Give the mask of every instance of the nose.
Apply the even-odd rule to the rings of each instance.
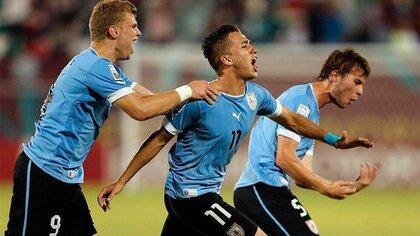
[[[251,46],[251,53],[255,53],[255,55],[258,51],[252,44]]]
[[[142,35],[141,30],[140,32],[139,28],[136,28],[136,36],[139,37]]]
[[[363,94],[363,90],[364,90],[363,86],[359,86],[357,90],[357,95],[360,96]]]

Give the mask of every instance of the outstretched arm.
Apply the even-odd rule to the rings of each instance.
[[[361,163],[360,175],[356,180],[356,185],[357,191],[359,191],[370,185],[373,181],[375,179],[378,168],[378,167],[373,165],[369,163],[363,163],[362,165]]]
[[[122,110],[134,119],[141,121],[149,119],[156,116],[165,114],[170,110],[179,105],[184,101],[188,99],[195,100],[203,99],[210,104],[214,103],[217,99],[219,92],[215,89],[206,81],[194,81],[189,84],[182,86],[174,90],[158,94],[148,95],[145,96],[146,90],[139,88],[140,92],[135,89],[136,93],[131,93],[118,99],[114,103],[115,106]]]
[[[283,106],[283,109],[280,115],[276,117],[271,117],[272,120],[301,135],[327,143],[341,149],[345,149],[352,148],[359,146],[369,148],[373,146],[372,142],[365,138],[353,138],[347,137],[346,131],[343,131],[342,137],[337,136],[330,133],[325,130],[310,120],[303,116],[292,112],[287,108]]]
[[[137,84],[132,88],[134,91],[142,96],[151,95],[153,95],[153,93],[149,90],[143,86],[139,84],[135,83]]]
[[[122,191],[127,182],[144,166],[153,159],[166,144],[172,139],[173,135],[167,132],[163,126],[162,128],[152,134],[147,138],[133,158],[128,166],[121,176],[113,183],[107,186],[103,187],[98,196],[97,201],[100,207],[105,211],[110,210],[110,203],[113,197],[117,194]]]
[[[296,156],[295,152],[298,144],[296,141],[281,135],[278,135],[278,141],[276,161],[276,165],[286,172],[289,176],[295,180],[297,184],[306,188],[313,189],[325,195],[335,199],[343,199],[352,194],[356,192],[356,182],[336,181],[332,182],[317,175],[311,172],[311,170],[304,166],[301,160]]]

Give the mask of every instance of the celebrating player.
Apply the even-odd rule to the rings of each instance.
[[[236,185],[236,189],[234,193],[234,203],[236,207],[250,218],[269,235],[318,235],[318,229],[306,210],[289,189],[290,177],[294,179],[299,186],[315,190],[327,196],[337,199],[343,199],[355,192],[345,187],[354,184],[343,181],[329,181],[311,172],[311,166],[314,147],[314,139],[300,136],[293,131],[262,116],[257,122],[251,133],[251,137],[248,152],[248,162],[241,176]],[[283,93],[277,100],[293,111],[319,124],[319,109],[332,102],[339,107],[344,108],[356,101],[362,94],[370,69],[367,61],[352,49],[347,49],[343,51],[336,50],[332,52],[326,61],[316,81],[311,83],[294,86]],[[376,176],[376,167],[367,163],[362,165],[359,177],[356,182],[356,191],[359,191],[370,184]]]
[[[325,131],[305,117],[296,114],[281,106],[279,102],[275,100],[267,90],[248,81],[257,77],[257,51],[249,41],[235,25],[222,25],[209,34],[202,42],[203,53],[217,74],[217,79],[211,83],[217,90],[222,92],[217,102],[211,105],[202,102],[188,103],[168,113],[161,128],[152,134],[143,144],[125,171],[116,182],[103,188],[98,196],[98,203],[105,211],[109,209],[111,201],[114,195],[119,193],[136,172],[149,162],[177,134],[177,141],[171,148],[168,156],[170,169],[167,178],[165,190],[165,205],[169,213],[162,231],[162,235],[264,235],[260,228],[243,214],[228,204],[219,196],[220,188],[228,164],[250,128],[254,117],[258,115],[267,116],[300,134],[326,142],[339,148],[347,148],[357,146],[369,147],[372,145],[368,140],[361,138],[338,137]],[[345,186],[351,191],[356,191],[356,186]]]
[[[36,130],[15,163],[13,193],[6,235],[87,235],[96,234],[87,204],[79,184],[83,182],[84,173],[82,165],[91,148],[100,128],[108,116],[112,104],[137,120],[145,120],[167,112],[187,99],[204,99],[210,103],[217,99],[217,92],[205,81],[196,81],[173,90],[153,96],[149,90],[131,81],[117,65],[113,64],[119,60],[127,60],[133,52],[132,44],[141,36],[135,17],[137,9],[130,2],[123,0],[106,0],[98,3],[94,8],[89,21],[89,26],[92,43],[90,47],[74,57],[62,71],[51,88],[42,106],[40,118],[36,123]]]

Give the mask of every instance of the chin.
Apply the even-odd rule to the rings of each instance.
[[[257,76],[258,75],[249,75],[245,77],[244,76],[244,80],[248,81],[251,80],[255,79]]]
[[[347,104],[336,104],[339,108],[343,109],[347,107]]]

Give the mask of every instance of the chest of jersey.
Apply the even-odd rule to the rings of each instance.
[[[214,105],[217,106],[203,113],[198,123],[196,134],[198,136],[203,140],[212,140],[213,144],[220,150],[235,152],[240,143],[246,135],[250,128],[257,111],[250,108],[245,97],[239,98],[222,95],[219,99],[219,101]]]

